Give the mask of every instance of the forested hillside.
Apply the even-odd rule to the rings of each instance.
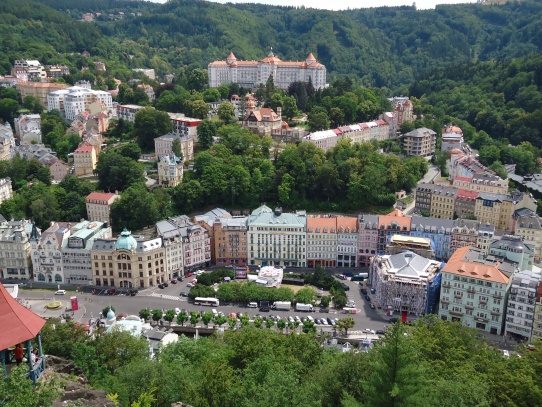
[[[396,92],[402,90],[420,75],[441,68],[479,61],[523,56],[540,51],[542,44],[542,5],[540,1],[510,2],[501,6],[480,4],[440,6],[433,10],[418,11],[411,7],[360,9],[340,12],[300,8],[267,6],[254,4],[219,4],[195,0],[174,0],[162,5],[139,2],[121,2],[110,0],[95,0],[83,3],[71,0],[37,0],[45,5],[56,8],[61,14],[50,11],[47,7],[34,5],[30,0],[5,0],[0,6],[0,40],[5,52],[0,63],[0,70],[6,71],[15,55],[26,54],[37,44],[37,55],[45,64],[55,58],[54,49],[60,52],[80,52],[85,49],[108,60],[122,60],[127,66],[156,68],[158,74],[181,71],[191,67],[204,67],[212,60],[225,57],[231,49],[239,59],[261,59],[271,46],[282,59],[298,60],[313,52],[327,67],[331,78],[340,75],[350,75],[364,85],[389,88]],[[127,16],[122,20],[109,20],[103,17],[94,23],[74,22],[84,12],[117,13],[122,9]],[[141,17],[129,16],[135,10],[143,12]]]

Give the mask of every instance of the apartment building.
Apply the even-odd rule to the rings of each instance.
[[[69,284],[74,284],[93,285],[93,280],[91,254],[91,250],[94,243],[95,239],[112,239],[112,229],[103,222],[91,222],[84,220],[70,227],[70,236],[63,240],[61,251],[62,257],[62,264],[65,282]]]
[[[232,216],[229,212],[221,208],[215,208],[202,215],[198,215],[194,216],[193,221],[197,224],[204,228],[208,233],[210,238],[211,252],[211,262],[216,265],[217,261],[215,256],[216,252],[216,247],[215,242],[214,231],[213,227],[215,222],[220,220],[222,218],[231,218]]]
[[[534,261],[534,247],[531,245],[524,242],[524,237],[513,235],[505,235],[493,242],[489,246],[489,251],[488,255],[502,258],[512,262],[517,270],[532,270]]]
[[[337,224],[337,258],[336,267],[342,268],[340,267],[350,268],[357,267],[358,239],[358,219],[355,217],[345,217],[339,216],[336,218]]]
[[[97,161],[97,157],[95,149],[89,145],[82,145],[73,152],[74,166],[76,176],[88,175],[92,175],[96,167]]]
[[[0,181],[0,204],[6,200],[13,199],[12,183],[10,178],[1,178]]]
[[[217,87],[224,83],[233,82],[247,88],[256,88],[261,84],[265,84],[270,76],[272,76],[274,84],[278,88],[286,90],[294,82],[311,82],[315,89],[323,89],[326,85],[326,67],[322,64],[318,62],[311,52],[304,61],[283,61],[274,55],[272,49],[268,56],[259,61],[250,61],[238,60],[231,51],[226,60],[210,62],[208,66],[208,81],[210,87]]]
[[[377,254],[378,250],[379,223],[379,219],[378,215],[366,214],[360,214],[358,217],[358,231],[359,229],[358,238],[358,263],[360,267],[369,266],[372,258]]]
[[[66,282],[63,267],[62,254],[61,250],[65,239],[69,237],[71,232],[68,223],[62,222],[52,222],[51,226],[39,235],[33,234],[30,239],[32,254],[32,260],[34,275],[34,280],[39,282],[56,283],[60,284]]]
[[[182,137],[187,137],[193,139],[197,139],[197,126],[201,123],[202,119],[186,117],[184,114],[178,113],[171,113],[167,112],[170,118],[173,126],[173,131],[178,134]]]
[[[112,95],[106,91],[94,90],[78,86],[72,86],[72,87],[51,92],[47,96],[47,106],[49,111],[54,109],[59,110],[66,120],[72,121],[79,114],[87,110],[87,106],[95,102],[100,102],[106,105],[108,110],[113,108]]]
[[[306,267],[307,263],[306,254],[306,231],[307,219],[305,211],[299,211],[295,213],[283,213],[281,208],[277,208],[273,211],[267,205],[262,205],[251,213],[248,219],[248,229],[249,265],[258,265],[265,266],[269,265],[291,267]]]
[[[66,89],[70,85],[56,83],[38,82],[31,82],[21,81],[16,84],[15,87],[19,95],[21,103],[28,96],[32,96],[38,100],[42,106],[47,107],[48,103],[47,99],[49,94],[55,91]]]
[[[398,96],[400,97],[395,97],[388,99],[394,106],[394,112],[397,116],[397,129],[405,122],[410,122],[414,120],[413,105],[410,101],[408,97]]]
[[[168,280],[168,276],[166,272],[165,252],[161,237],[151,239],[133,235],[126,228],[117,239],[95,239],[91,251],[92,272],[94,277],[94,284],[99,287],[142,288],[154,287]]]
[[[417,216],[412,216],[411,225],[410,236],[422,238],[427,238],[431,240],[434,247],[434,257],[438,259],[448,259],[454,251],[451,250],[452,230],[454,226],[454,221],[447,219],[429,218]]]
[[[342,139],[342,135],[334,129],[333,130],[329,129],[330,130],[325,130],[313,132],[302,138],[302,142],[309,142],[314,144],[326,152],[337,145],[338,141]]]
[[[457,126],[449,125],[443,128],[442,134],[441,147],[441,151],[450,151],[454,149],[458,149],[462,150],[464,144],[463,133],[461,129]]]
[[[130,104],[122,105],[118,104],[116,108],[117,116],[118,119],[126,120],[131,122],[135,122],[135,116],[139,110],[143,109],[146,106],[134,105]]]
[[[460,218],[473,218],[474,216],[476,199],[478,196],[478,192],[464,189],[458,189],[455,201],[455,215]]]
[[[8,121],[7,123],[0,124],[0,161],[12,160],[11,159],[14,154],[14,151],[16,146],[15,141],[11,127]]]
[[[12,71],[12,75],[17,76],[18,72],[22,70],[26,73],[27,80],[37,82],[43,80],[47,78],[47,74],[44,68],[38,60],[32,60],[23,59],[19,60],[15,60]]]
[[[490,264],[478,259],[482,257],[479,249],[467,246],[456,250],[442,270],[441,296],[439,314],[442,319],[454,322],[458,322],[465,326],[475,328],[496,335],[502,335],[504,326],[504,318],[508,291],[511,279],[498,269],[499,262]]]
[[[431,204],[430,213],[431,217],[447,219],[454,219],[455,215],[455,202],[458,190],[453,187],[436,184],[433,184],[431,198]]]
[[[323,267],[335,267],[337,259],[337,218],[325,215],[323,216],[311,216],[307,217],[306,253],[307,267],[314,268],[318,266]]]
[[[176,246],[172,246],[172,253],[176,250],[182,252],[183,260],[183,272],[186,272],[206,267],[210,264],[211,258],[211,249],[209,233],[201,226],[192,222],[186,215],[182,215],[161,221],[156,224],[157,231],[159,236],[171,240],[177,238]],[[172,260],[172,263],[178,263],[178,260]]]
[[[412,218],[406,216],[403,212],[396,210],[387,215],[382,215],[378,216],[378,240],[377,253],[384,254],[386,249],[387,243],[390,237],[395,234],[409,236],[411,231],[411,226]]]
[[[65,75],[69,75],[70,71],[68,67],[64,65],[45,65],[45,70],[48,78],[60,78],[64,76]]]
[[[28,220],[23,219],[19,221],[4,221],[0,223],[0,278],[19,279],[24,280],[32,278],[32,267],[30,237],[35,233],[39,233],[39,230]]]
[[[534,316],[533,327],[531,335],[531,340],[534,341],[538,340],[542,340],[542,284],[539,284],[535,299],[535,307]]]
[[[154,139],[155,149],[155,153],[158,158],[174,154],[172,147],[175,140],[178,140],[180,144],[182,153],[182,158],[183,162],[189,161],[193,160],[194,156],[194,138],[187,136],[182,136],[178,133],[174,132],[170,132],[160,137]]]
[[[247,113],[242,122],[242,126],[261,136],[270,135],[281,135],[282,131],[282,124],[281,109],[279,106],[276,113],[272,108],[262,108],[258,110],[252,110]]]
[[[92,222],[97,221],[106,223],[111,226],[110,210],[112,205],[116,200],[120,199],[120,195],[113,193],[91,192],[86,198],[86,207],[88,220]]]
[[[454,223],[451,233],[450,248],[450,254],[454,253],[459,248],[468,246],[472,246],[478,248],[484,257],[488,255],[489,251],[489,244],[493,241],[495,233],[495,227],[491,225],[484,225],[475,220],[457,219]]]
[[[174,187],[178,185],[182,182],[184,171],[184,165],[180,157],[173,155],[167,155],[161,157],[158,162],[157,169],[158,167],[158,185],[162,185],[164,187]]]
[[[542,257],[542,219],[537,215],[533,213],[528,215],[520,216],[516,219],[515,228],[515,234],[522,237],[524,241],[533,247],[534,255],[534,261],[539,262]]]
[[[403,143],[403,148],[408,156],[415,156],[430,157],[435,153],[436,145],[436,132],[427,128],[418,128],[401,136]]]
[[[247,225],[248,217],[244,216],[234,216],[232,217],[220,217],[213,222],[213,227],[214,244],[213,251],[217,266],[224,266],[229,265],[243,267],[248,265],[248,244]]]
[[[528,194],[521,192],[515,191],[509,195],[483,193],[479,193],[475,203],[475,217],[482,223],[488,223],[499,229],[511,231],[514,225],[513,215],[518,209],[526,208],[536,212],[537,204],[535,199]]]
[[[526,341],[531,340],[533,325],[535,322],[535,311],[537,294],[542,276],[538,273],[528,270],[516,272],[511,279],[510,291],[508,296],[508,300],[504,335],[510,335],[518,339]]]
[[[374,301],[379,308],[386,311],[389,316],[396,312],[420,316],[426,312],[428,284],[432,284],[433,280],[439,273],[440,262],[425,258],[411,251],[405,251],[391,255],[375,256],[372,261],[369,272],[369,279],[372,287],[375,291]]]
[[[37,143],[41,143],[41,116],[38,114],[24,114],[16,118],[14,122],[15,134],[18,141],[31,143],[33,141]]]

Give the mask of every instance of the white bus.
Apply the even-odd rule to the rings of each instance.
[[[215,298],[196,297],[194,301],[194,302],[197,305],[208,306],[219,306],[219,300]]]

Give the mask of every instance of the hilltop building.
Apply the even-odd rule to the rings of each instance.
[[[112,204],[117,200],[120,199],[120,195],[115,193],[111,193],[91,192],[86,198],[86,207],[88,220],[92,222],[97,221],[106,223],[111,226],[110,212]]]
[[[271,50],[267,57],[259,61],[249,61],[237,60],[232,51],[225,61],[217,61],[211,62],[208,66],[208,72],[209,86],[215,88],[224,83],[233,82],[247,88],[256,88],[261,84],[265,85],[270,76],[272,76],[274,84],[278,88],[286,90],[292,82],[303,82],[307,83],[311,82],[315,89],[323,89],[326,85],[326,69],[324,65],[318,62],[311,52],[305,61],[283,61],[276,57]]]

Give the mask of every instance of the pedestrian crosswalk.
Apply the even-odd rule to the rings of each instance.
[[[178,296],[164,294],[160,294],[154,292],[150,294],[151,297],[155,297],[159,298],[172,300],[177,301],[183,301],[187,300]]]

